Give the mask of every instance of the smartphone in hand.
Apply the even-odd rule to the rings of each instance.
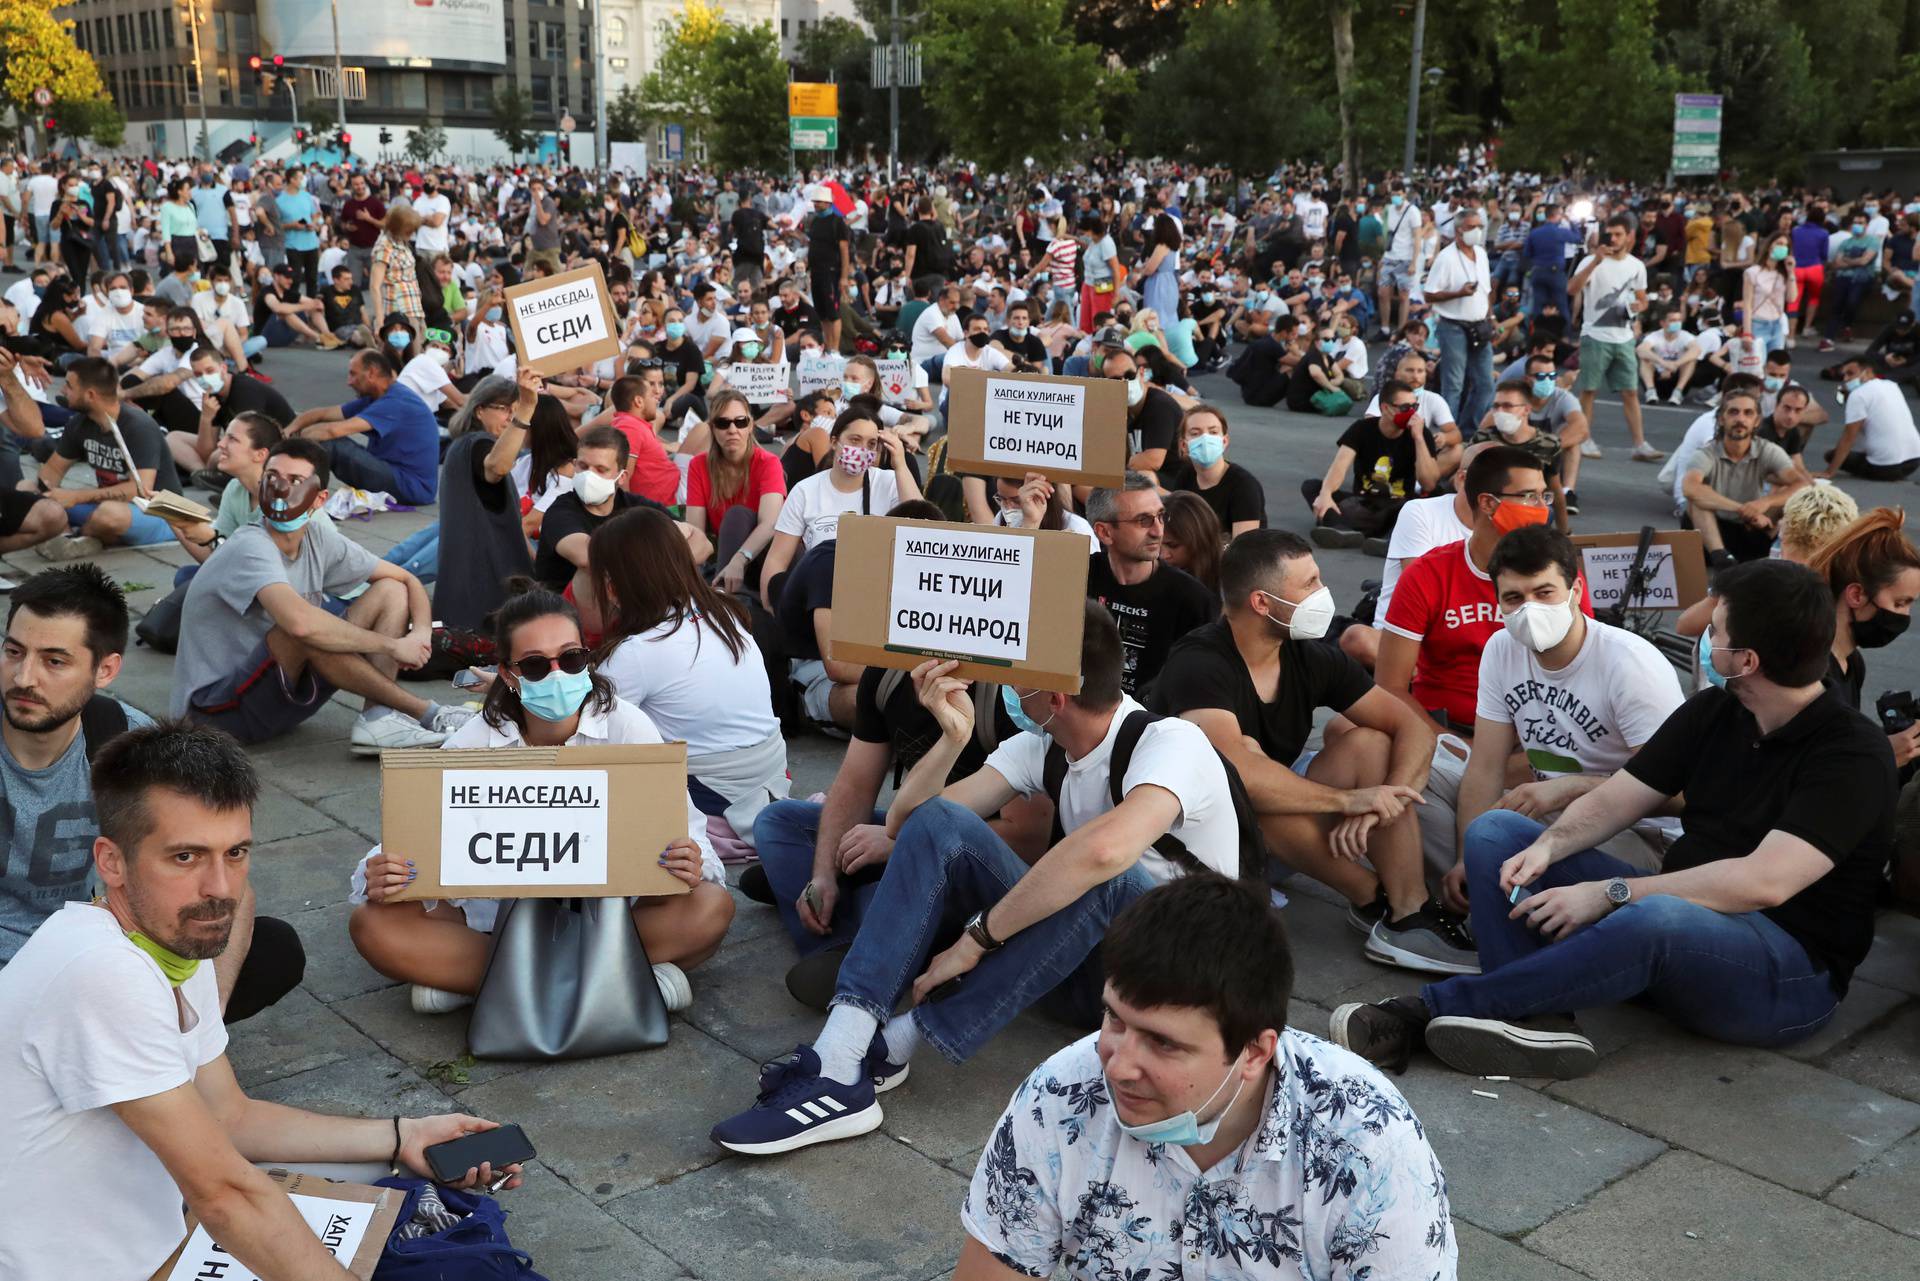
[[[470,1170],[489,1163],[497,1174],[503,1172],[505,1167],[532,1160],[537,1153],[518,1124],[510,1124],[427,1147],[424,1153],[434,1178],[443,1183],[457,1182]]]

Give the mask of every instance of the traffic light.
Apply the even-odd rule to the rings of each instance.
[[[248,68],[257,75],[262,71],[263,60],[260,55],[255,54],[250,56],[248,60]]]
[[[259,135],[255,132],[249,134],[249,145],[257,149],[259,142]]]
[[[277,76],[271,72],[263,72],[259,78],[262,95],[268,98],[272,97],[276,88]]]
[[[343,130],[339,133],[340,144],[343,149],[350,149],[352,141],[351,133]]]
[[[570,137],[564,135],[559,138],[559,148],[562,158],[570,161],[571,153],[571,141]]]
[[[271,58],[271,64],[275,72],[279,72],[283,68],[284,60],[283,56],[276,54]]]
[[[297,127],[294,131],[294,138],[297,146],[304,146],[306,142],[307,134],[305,129]]]
[[[59,128],[57,118],[53,116],[47,116],[44,121],[44,131],[49,135],[53,135],[59,133]]]
[[[392,135],[390,130],[385,127],[380,127],[378,135],[379,143],[383,146],[389,145],[392,140]]]

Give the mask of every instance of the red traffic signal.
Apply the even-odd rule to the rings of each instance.
[[[343,147],[350,147],[352,139],[351,133],[343,131],[340,135],[340,142]]]
[[[304,144],[306,137],[306,131],[303,129],[297,129],[293,132],[297,144]]]
[[[262,58],[257,54],[249,57],[248,62],[249,69],[256,72],[260,71],[262,67]]]
[[[44,122],[44,128],[46,132],[50,134],[58,132],[58,123],[56,117],[48,116]]]
[[[276,70],[280,69],[283,65],[284,60],[282,55],[275,54],[272,58],[272,65]]]
[[[257,147],[259,140],[257,132],[249,134],[249,141],[250,145]]]

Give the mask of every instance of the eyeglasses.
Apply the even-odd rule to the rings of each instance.
[[[1550,492],[1546,490],[1534,490],[1515,493],[1498,491],[1497,496],[1503,499],[1511,500],[1529,506],[1546,506],[1551,500]]]
[[[1131,381],[1137,377],[1137,370],[1129,370],[1124,372],[1111,373],[1106,376],[1120,380]]]
[[[753,419],[746,417],[717,417],[712,420],[712,427],[717,430],[739,430],[751,427]]]
[[[1144,531],[1166,525],[1165,511],[1155,511],[1124,519],[1117,519],[1111,523],[1118,525],[1132,525]]]
[[[556,666],[564,673],[570,675],[578,674],[588,668],[592,656],[586,648],[576,647],[562,652],[556,659],[540,655],[531,655],[509,665],[522,679],[537,682],[546,678]]]

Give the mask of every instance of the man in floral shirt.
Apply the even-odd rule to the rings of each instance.
[[[1217,876],[1193,874],[1152,890],[1118,916],[1103,942],[1106,1010],[1101,1030],[1052,1056],[1018,1088],[983,1152],[963,1209],[966,1240],[955,1281],[1002,1281],[1018,1277],[1127,1278],[1455,1281],[1457,1252],[1442,1170],[1406,1100],[1365,1061],[1285,1025],[1293,962],[1279,917],[1257,892]]]

